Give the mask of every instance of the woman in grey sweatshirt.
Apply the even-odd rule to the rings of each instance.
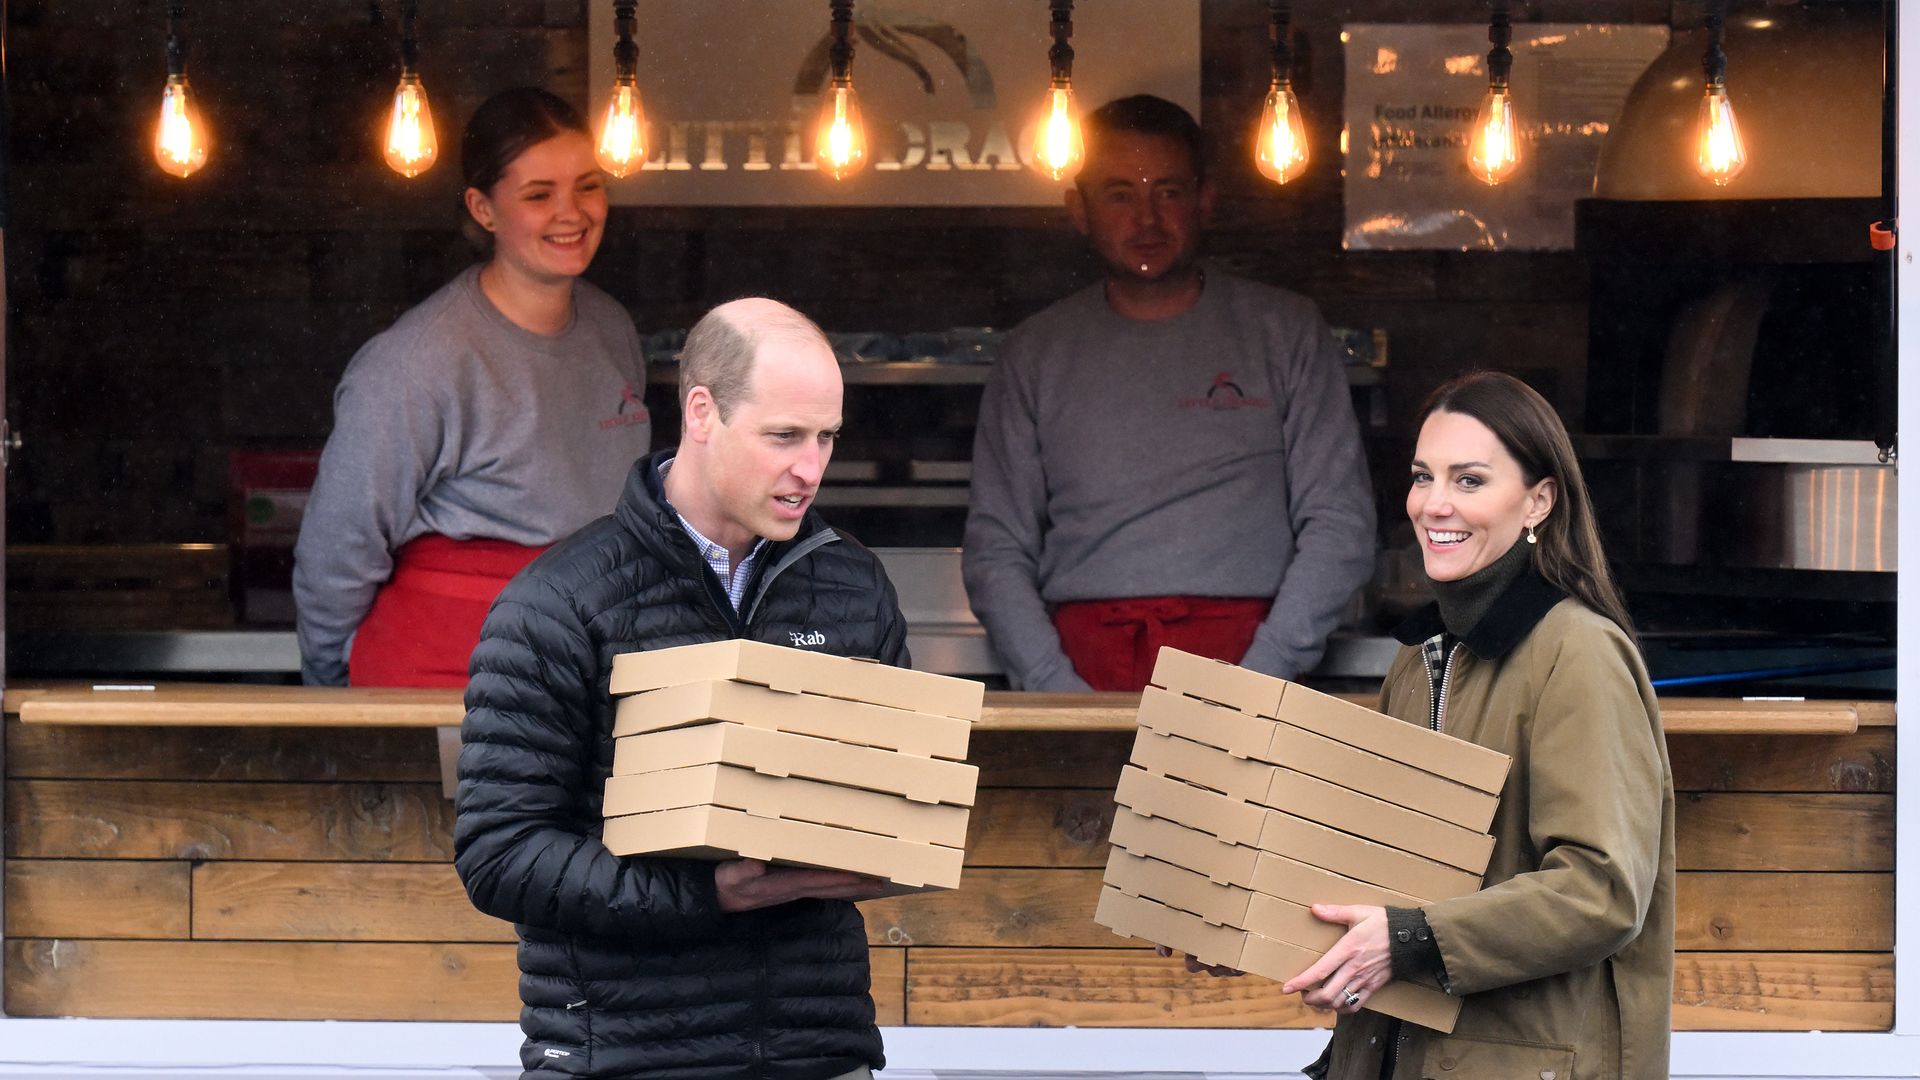
[[[631,462],[648,452],[652,427],[643,402],[644,359],[632,319],[612,297],[579,279],[600,243],[608,203],[587,125],[567,103],[542,89],[524,88],[497,93],[477,110],[461,143],[467,212],[491,240],[489,260],[463,272],[360,349],[335,393],[335,417],[297,543],[294,586],[304,682],[367,685],[465,685],[467,660],[492,595],[538,551],[612,509]]]

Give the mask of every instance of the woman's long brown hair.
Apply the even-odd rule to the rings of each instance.
[[[1528,486],[1550,476],[1556,481],[1559,494],[1553,512],[1535,528],[1538,538],[1533,560],[1534,568],[1547,581],[1617,624],[1638,645],[1637,636],[1619,590],[1614,581],[1600,540],[1588,490],[1568,433],[1551,405],[1525,382],[1504,373],[1478,370],[1446,382],[1431,393],[1421,408],[1420,423],[1437,411],[1470,416],[1490,429],[1522,468]]]

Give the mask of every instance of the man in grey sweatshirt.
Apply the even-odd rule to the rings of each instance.
[[[1139,689],[1160,644],[1173,644],[1289,679],[1313,668],[1352,593],[1370,577],[1376,543],[1373,498],[1338,347],[1314,305],[1303,296],[1201,268],[1196,256],[1214,192],[1205,177],[1199,127],[1184,108],[1145,95],[1113,101],[1087,118],[1087,160],[1066,200],[1070,216],[1106,265],[1105,280],[1042,311],[1015,329],[987,385],[979,418],[963,564],[970,600],[1017,690]]]

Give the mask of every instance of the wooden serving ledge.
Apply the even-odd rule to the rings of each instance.
[[[461,691],[450,689],[364,689],[181,683],[138,684],[138,688],[100,689],[88,684],[50,683],[8,687],[3,709],[29,724],[305,727],[458,727],[464,715]],[[1668,735],[1717,734],[1812,735],[1853,733],[1863,726],[1893,726],[1895,703],[1870,701],[1789,701],[1670,697],[1660,700],[1662,716]],[[1122,693],[1080,694],[989,692],[976,731],[1133,731],[1139,695]],[[1369,708],[1378,703],[1376,694],[1348,694],[1340,696]]]
[[[5,935],[0,994],[8,1016],[236,1020],[422,1020],[513,1023],[519,1014],[514,928],[474,909],[452,864],[456,818],[444,784],[462,713],[458,691],[168,684],[133,691],[50,683],[8,687],[4,728]],[[1664,699],[1676,799],[1674,1026],[1677,1030],[1888,1031],[1894,1023],[1895,728],[1893,703],[1744,701]],[[1304,1028],[1326,1022],[1268,979],[1208,980],[1095,923],[1120,775],[1130,756],[1136,696],[990,694],[968,754],[981,779],[969,822],[962,889],[864,903],[878,1021],[892,1027]]]

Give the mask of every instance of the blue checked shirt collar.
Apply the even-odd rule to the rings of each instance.
[[[675,513],[682,527],[695,544],[705,561],[723,585],[731,605],[737,613],[740,609],[753,568],[768,543],[765,538],[759,538],[737,566],[733,566],[729,550],[706,537],[683,515],[675,508]],[[673,463],[673,458],[667,458],[658,465],[657,471],[663,483]]]

